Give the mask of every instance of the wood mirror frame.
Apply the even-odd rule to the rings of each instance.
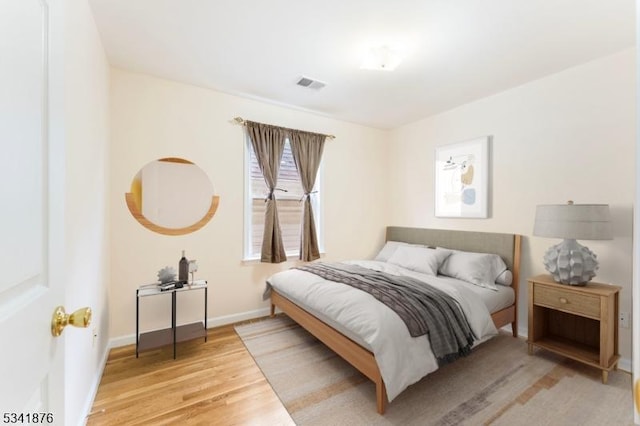
[[[216,212],[219,204],[219,196],[213,195],[208,209],[201,219],[191,225],[179,228],[172,228],[159,225],[146,218],[135,200],[136,196],[131,192],[127,192],[125,195],[126,204],[133,217],[144,227],[154,232],[165,235],[172,235],[172,236],[189,234],[202,228],[209,222]],[[190,164],[195,165],[193,162],[180,158],[170,157],[168,158],[162,158],[156,161]]]

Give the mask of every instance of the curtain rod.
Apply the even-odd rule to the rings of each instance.
[[[247,121],[240,117],[235,117],[232,121],[239,125],[245,125]],[[320,134],[326,137],[331,139],[335,139],[335,135]],[[283,128],[289,130],[293,130],[298,131],[298,129]],[[314,132],[308,132],[311,133],[316,133]],[[278,126],[276,127],[280,127],[282,126]]]

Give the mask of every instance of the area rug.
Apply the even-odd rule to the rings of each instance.
[[[298,425],[578,425],[633,425],[632,409],[631,376],[619,370],[610,373],[607,385],[602,385],[600,371],[539,349],[529,357],[525,340],[504,333],[476,347],[471,355],[441,368],[410,387],[389,404],[383,416],[377,414],[373,383],[287,317],[282,316],[235,327],[236,331],[290,414]]]

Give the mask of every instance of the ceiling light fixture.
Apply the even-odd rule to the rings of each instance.
[[[384,44],[384,46],[375,47],[370,49],[364,59],[361,65],[360,69],[391,71],[395,69],[398,66],[402,59],[399,51],[388,46]]]

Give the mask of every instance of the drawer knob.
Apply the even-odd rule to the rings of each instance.
[[[560,303],[565,304],[569,303],[568,302],[568,300],[564,297],[560,297],[559,299]]]

